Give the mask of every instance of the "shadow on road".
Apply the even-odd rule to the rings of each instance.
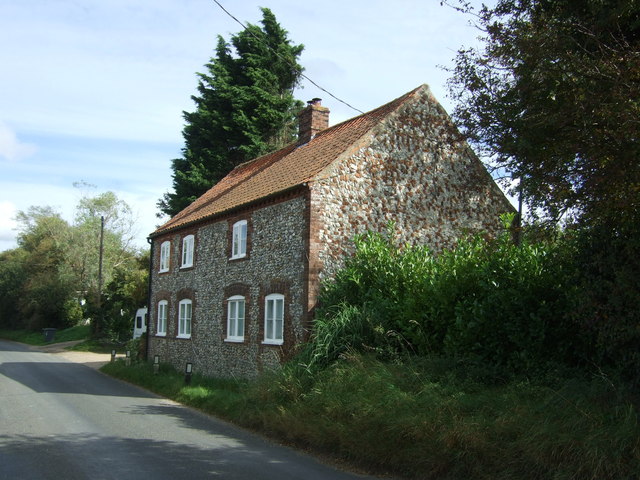
[[[217,448],[207,449],[165,441],[98,436],[89,434],[58,435],[54,437],[10,436],[0,435],[0,478],[41,478],[44,471],[51,478],[80,479],[97,478],[109,478],[128,479],[145,477],[157,479],[206,478],[241,478],[236,475],[239,465],[260,463],[266,461],[239,448]],[[258,467],[255,478],[262,478]]]
[[[249,442],[257,438],[263,438],[258,435],[249,431],[220,419],[218,417],[207,415],[198,411],[179,404],[166,403],[158,405],[158,404],[135,405],[129,408],[119,411],[119,413],[134,415],[157,415],[166,417],[170,417],[178,421],[180,425],[186,428],[194,430],[198,430],[214,436],[218,439],[229,438],[229,437],[240,438],[244,441]]]
[[[59,362],[45,361],[39,362],[30,361],[26,362],[7,362],[0,364],[0,374],[38,393],[53,393],[76,394],[156,398],[158,397],[146,391],[123,382],[117,381],[85,365],[68,362]]]
[[[124,438],[86,434],[74,434],[45,437],[24,435],[14,436],[0,435],[0,478],[40,479],[44,478],[73,480],[90,478],[123,480],[144,478],[163,479],[220,479],[285,480],[289,479],[312,480],[330,479],[341,480],[354,480],[359,476],[338,471],[313,461],[301,460],[302,456],[291,451],[275,455],[271,450],[254,445],[248,446],[238,442],[228,445],[216,444],[213,438],[210,447],[183,444],[165,440],[155,440],[140,438]]]

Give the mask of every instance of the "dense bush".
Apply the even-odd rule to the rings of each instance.
[[[570,309],[569,316],[594,338],[596,346],[593,358],[594,363],[609,365],[614,365],[640,386],[640,217],[640,212],[635,218],[624,221],[615,221],[615,227],[603,223],[592,225],[578,232],[574,239],[575,249],[574,263],[576,272],[575,291]]]
[[[403,352],[422,355],[437,354],[468,359],[517,371],[529,371],[553,362],[581,365],[588,363],[612,363],[623,355],[628,365],[638,365],[638,356],[633,347],[639,338],[637,312],[619,303],[633,298],[638,305],[638,291],[634,277],[626,270],[637,271],[626,262],[625,268],[611,261],[604,270],[615,276],[626,275],[626,290],[612,294],[622,283],[618,280],[603,285],[598,283],[603,274],[590,272],[584,266],[584,241],[592,235],[581,231],[559,234],[552,240],[514,245],[507,231],[495,241],[476,236],[461,240],[456,248],[434,257],[425,247],[395,246],[391,229],[386,234],[370,233],[355,238],[356,252],[334,279],[324,285],[312,340],[305,353],[304,361],[309,366],[329,363],[346,350],[369,351],[387,357]],[[597,305],[598,309],[609,311],[617,307],[617,317],[597,326],[593,316],[594,295],[606,295]],[[597,257],[591,251],[590,262],[595,262]],[[613,339],[616,353],[609,352]]]

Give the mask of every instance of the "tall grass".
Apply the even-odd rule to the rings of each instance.
[[[163,365],[159,375],[153,376],[150,364],[137,364],[129,368],[120,361],[103,367],[105,371],[191,406],[269,435],[281,441],[342,460],[361,470],[411,479],[592,479],[637,479],[640,471],[640,432],[638,424],[638,399],[620,383],[603,375],[589,376],[573,371],[550,372],[545,379],[531,380],[514,376],[497,380],[493,371],[446,358],[425,358],[385,363],[371,355],[347,353],[326,369],[304,375],[287,368],[267,375],[254,382],[212,379],[196,375],[187,386],[182,375]]]

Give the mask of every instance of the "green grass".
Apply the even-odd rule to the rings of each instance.
[[[158,376],[153,375],[151,364],[139,363],[127,367],[120,361],[104,366],[104,371],[183,403],[268,435],[278,440],[338,459],[362,470],[405,478],[446,479],[637,479],[640,471],[640,430],[638,426],[639,399],[623,385],[602,375],[592,376],[574,372],[556,373],[540,380],[513,378],[497,380],[493,372],[443,359],[425,359],[387,364],[363,355],[349,355],[314,375],[289,367],[254,381],[220,380],[194,375],[190,385],[185,385],[183,375],[163,364]]]
[[[0,338],[33,345],[45,345],[49,343],[59,343],[78,340],[84,340],[88,338],[90,334],[90,325],[81,325],[64,329],[56,330],[53,342],[45,342],[43,333],[40,331],[18,330],[0,330]]]
[[[117,345],[97,340],[87,339],[87,340],[67,348],[70,350],[77,351],[82,351],[98,353],[109,353],[115,348],[118,354],[124,353],[125,347],[120,344]]]

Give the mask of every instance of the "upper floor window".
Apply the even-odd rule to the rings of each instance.
[[[228,298],[227,317],[227,340],[232,341],[244,341],[245,309],[245,297],[238,295]]]
[[[170,259],[170,241],[166,241],[161,244],[160,253],[159,272],[165,272],[169,271]]]
[[[156,331],[156,335],[161,336],[166,336],[167,323],[168,303],[166,300],[161,300],[158,304],[158,311]]]
[[[183,241],[182,252],[182,261],[181,268],[191,267],[193,266],[194,246],[194,235],[189,235],[184,237]]]
[[[232,259],[238,258],[242,258],[246,256],[247,248],[247,220],[242,220],[237,222],[233,225],[232,240]]]
[[[280,294],[270,294],[265,297],[265,324],[264,331],[265,335],[263,343],[281,345],[283,341],[284,301],[284,295]]]
[[[192,301],[189,299],[179,301],[178,331],[178,338],[191,338],[192,314]]]

